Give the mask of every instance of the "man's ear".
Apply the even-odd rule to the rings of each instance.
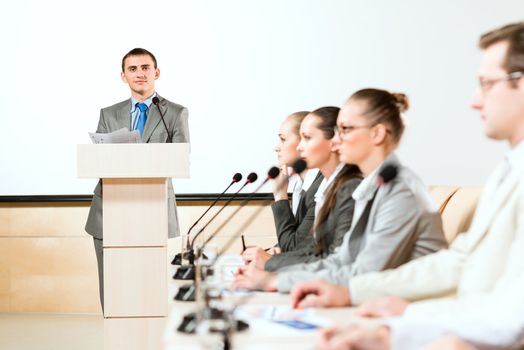
[[[127,80],[125,76],[124,72],[121,72],[121,78],[124,83],[127,83]]]
[[[160,70],[161,69],[157,68],[155,70],[155,80],[157,80],[160,76]]]

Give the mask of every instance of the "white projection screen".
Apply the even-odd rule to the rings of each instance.
[[[330,105],[340,106],[352,92],[365,87],[377,87],[407,93],[411,100],[411,109],[406,113],[407,132],[399,150],[402,160],[417,171],[428,185],[480,185],[508,147],[486,139],[477,113],[468,106],[477,86],[476,71],[480,56],[477,41],[480,34],[508,22],[522,20],[523,0],[469,0],[457,1],[379,0],[363,1],[341,0],[291,0],[91,1],[26,0],[9,2],[2,6],[0,65],[2,69],[0,124],[2,145],[0,153],[0,196],[67,195],[91,194],[96,180],[81,180],[76,177],[76,144],[89,143],[88,131],[95,131],[101,108],[129,98],[129,89],[120,79],[121,56],[134,47],[144,47],[156,54],[161,72],[156,88],[159,94],[188,108],[191,134],[191,179],[175,181],[176,193],[220,193],[235,172],[264,174],[275,161],[274,147],[280,122],[290,113]]]

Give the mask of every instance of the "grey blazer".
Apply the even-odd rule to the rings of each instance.
[[[278,276],[278,290],[282,292],[288,292],[296,282],[314,279],[322,279],[340,285],[348,285],[351,277],[372,271],[379,271],[397,267],[409,261],[448,247],[443,233],[441,219],[437,206],[434,202],[427,188],[411,170],[401,165],[394,153],[385,160],[384,164],[392,164],[398,166],[398,175],[394,180],[380,187],[373,203],[363,238],[358,247],[358,256],[352,257],[349,253],[352,242],[351,231],[347,232],[340,247],[331,255],[325,259],[313,263],[290,266],[279,271]],[[375,176],[366,181],[356,200],[362,208],[372,197],[375,190]],[[361,213],[356,213],[355,219],[357,223]]]
[[[313,236],[311,231],[315,218],[315,195],[323,178],[322,174],[319,171],[311,185],[305,193],[300,199],[297,209],[296,216],[293,213],[288,200],[283,200],[277,201],[271,205],[273,213],[278,241],[278,245],[282,252],[297,250],[308,245],[313,242]]]
[[[188,112],[187,108],[169,101],[158,95],[159,101],[159,105],[168,128],[173,135],[173,143],[189,143]],[[115,105],[101,109],[97,132],[102,133],[107,133],[115,131],[122,128],[127,128],[131,131],[131,98]],[[92,236],[99,239],[103,239],[102,220],[103,215],[102,210],[102,188],[100,180],[95,189],[85,229]],[[167,132],[161,120],[157,106],[151,105],[144,130],[142,139],[144,143],[164,143],[167,138]],[[179,227],[175,196],[171,181],[168,181],[168,237],[171,238],[179,235]]]
[[[354,202],[352,194],[362,180],[357,178],[346,181],[336,193],[335,206],[328,216],[325,222],[315,231],[316,240],[326,248],[322,255],[316,255],[316,241],[311,239],[307,245],[298,250],[288,252],[275,255],[267,261],[264,267],[265,271],[275,271],[280,268],[295,264],[313,262],[322,259],[332,253],[342,243],[344,235],[349,229],[352,223],[354,207]]]

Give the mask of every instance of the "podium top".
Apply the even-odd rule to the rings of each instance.
[[[81,178],[189,178],[189,151],[190,147],[188,143],[148,143],[146,144],[87,144],[77,145],[77,176]]]

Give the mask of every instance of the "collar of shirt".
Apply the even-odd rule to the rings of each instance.
[[[132,129],[135,130],[136,128],[136,123],[140,112],[136,105],[138,104],[136,103],[143,103],[147,105],[149,112],[149,109],[152,103],[152,99],[158,95],[155,91],[150,97],[143,101],[142,102],[137,100],[134,96],[131,96],[131,110],[132,122],[131,120]]]
[[[302,187],[301,189],[307,192],[315,180],[319,172],[319,169],[315,168],[313,169],[308,169],[303,182]]]
[[[302,189],[306,192],[307,192],[309,188],[310,188],[317,176],[319,172],[319,169],[315,168],[311,169],[308,169],[303,182],[300,176],[294,176],[294,181],[291,183],[289,188],[290,192],[297,193],[301,193]],[[290,168],[289,167],[288,172],[288,173],[292,173],[294,169]]]
[[[371,199],[376,188],[376,178],[378,175],[378,171],[382,168],[383,164],[387,163],[391,163],[398,164],[399,161],[396,155],[392,153],[378,166],[367,176],[366,176],[353,192],[352,196],[355,201],[365,200],[369,200]]]
[[[152,103],[152,99],[157,96],[157,93],[155,91],[152,95],[142,102],[138,100],[133,96],[131,96],[131,113],[135,112],[137,109],[136,104],[139,103],[143,103],[147,105],[148,107],[149,108]]]
[[[524,162],[524,141],[522,141],[513,148],[506,154],[506,158],[509,164],[512,168],[523,162]]]
[[[320,203],[322,202],[325,195],[325,193],[331,184],[335,179],[345,165],[345,163],[341,163],[339,164],[338,164],[334,171],[329,178],[324,178],[319,187],[315,195],[315,201],[316,203]]]

